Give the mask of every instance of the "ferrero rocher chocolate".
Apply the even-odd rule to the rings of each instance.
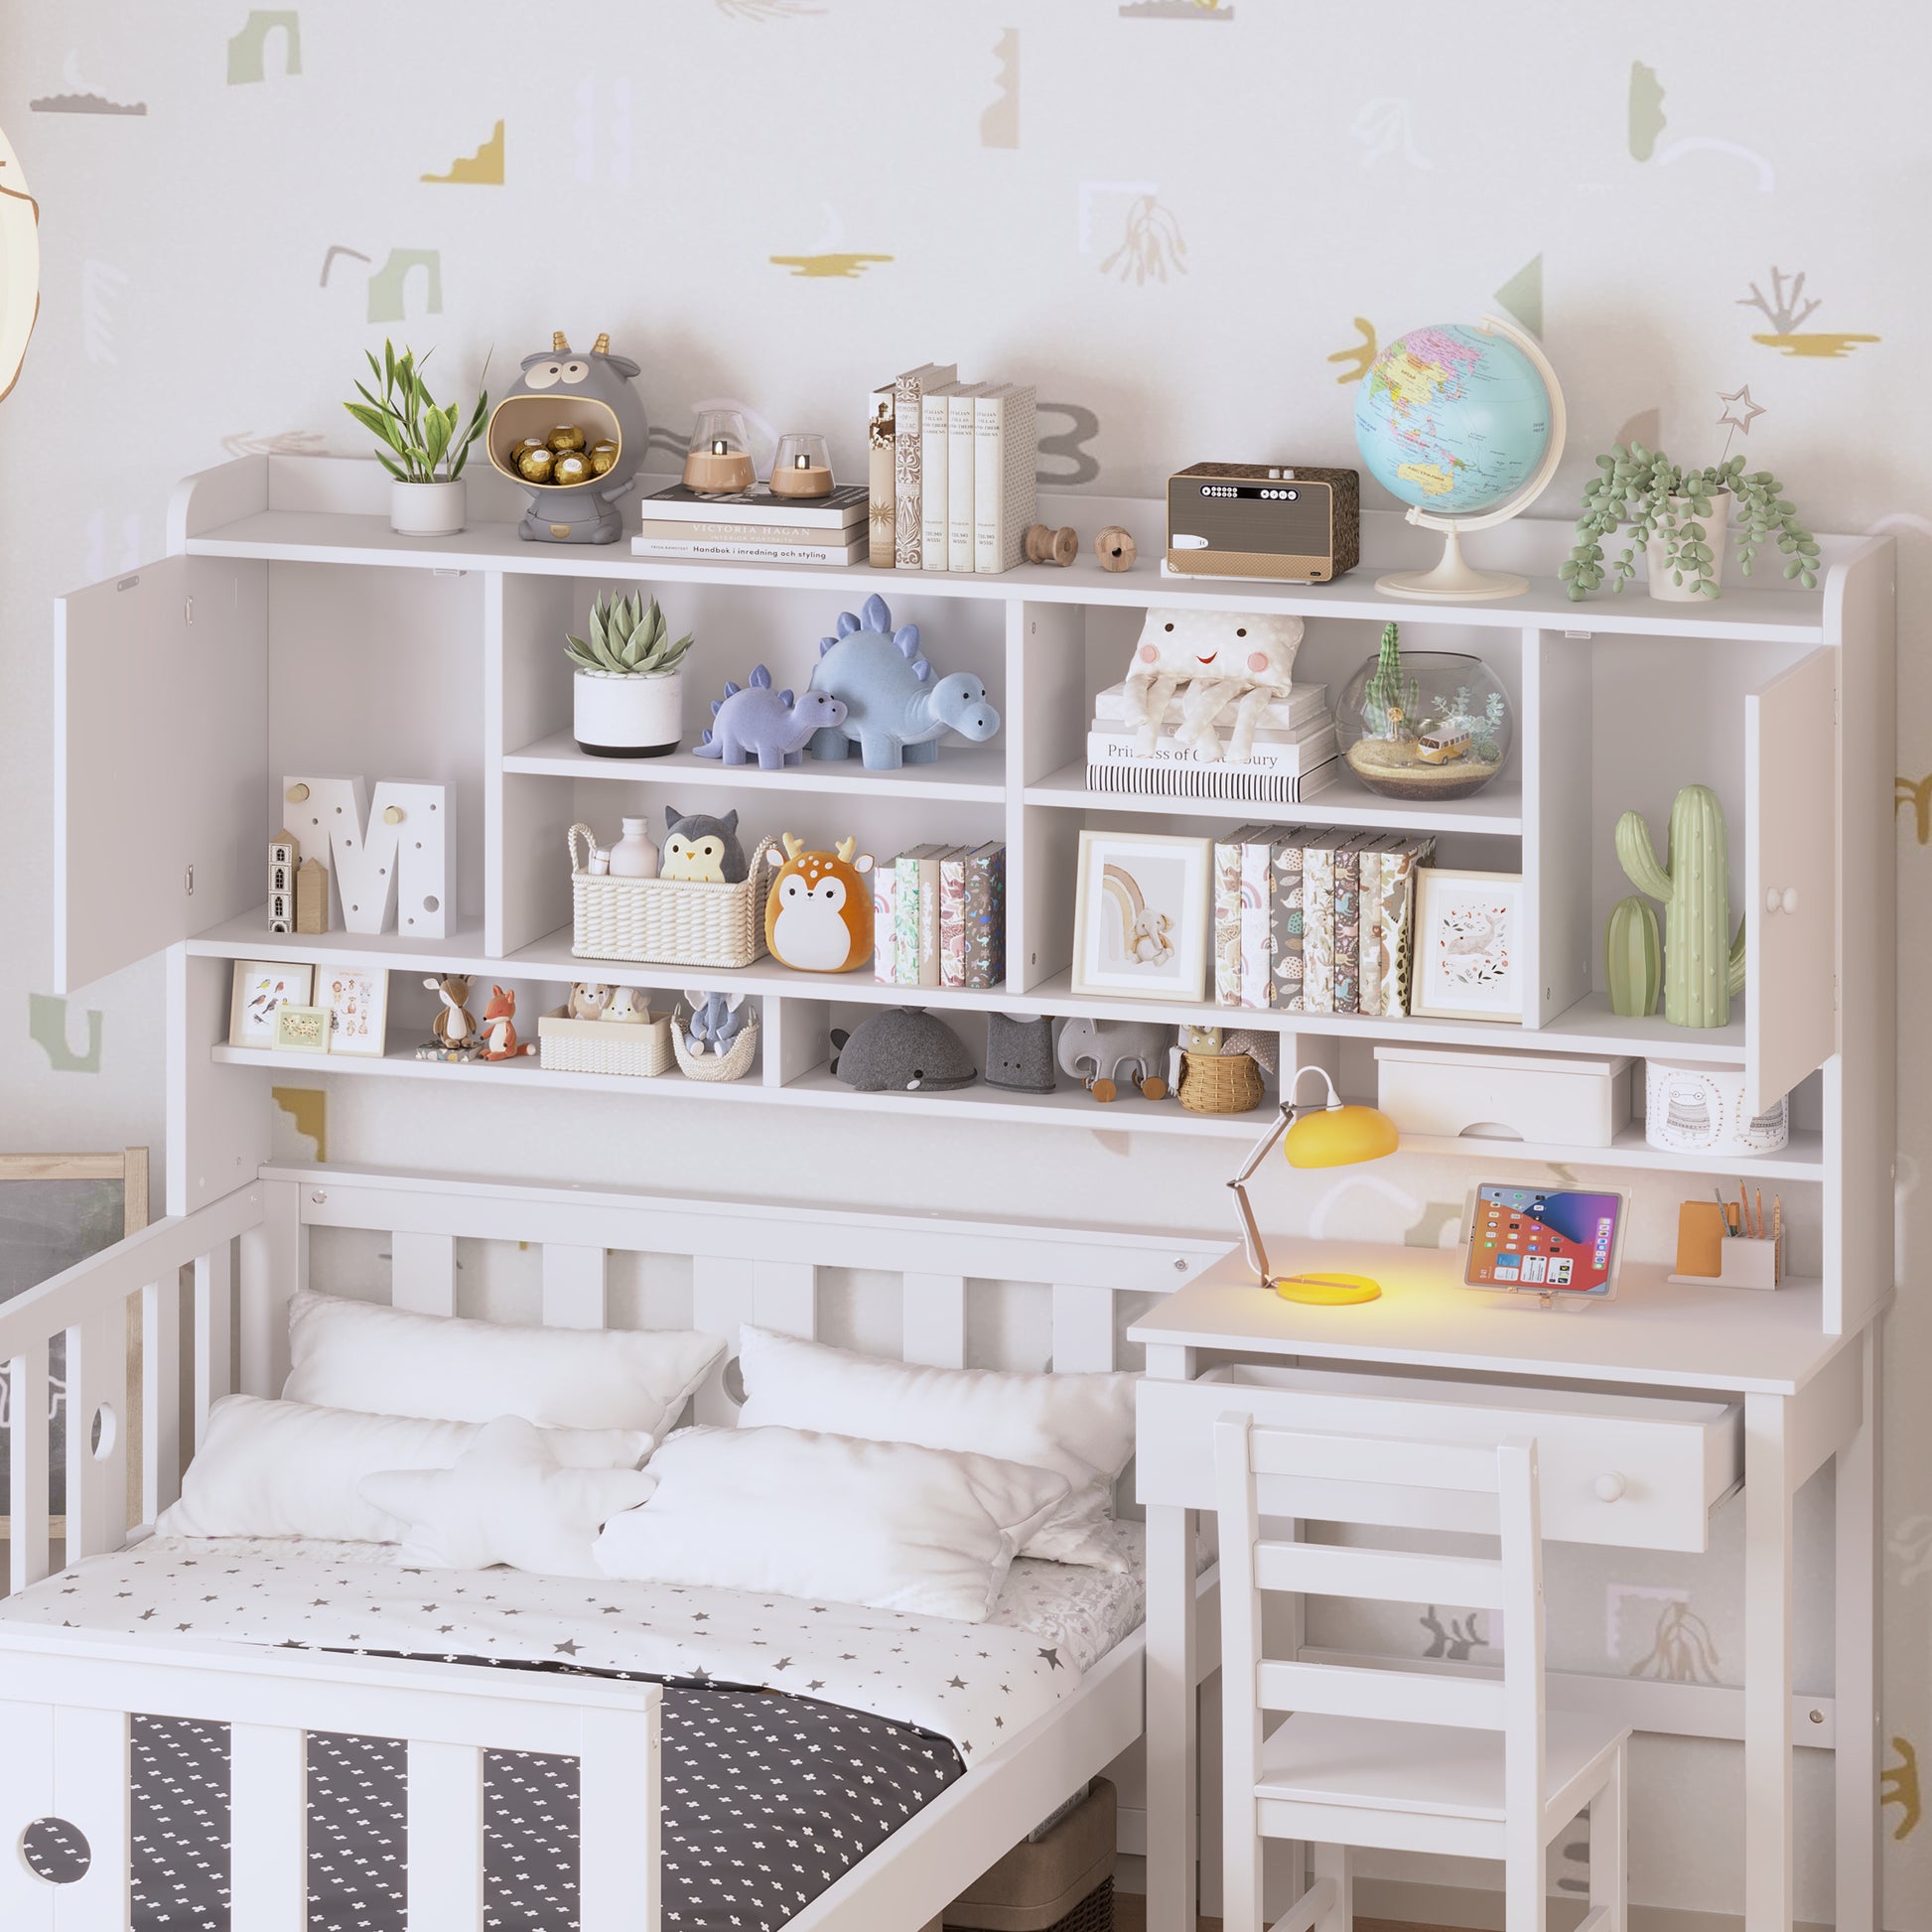
[[[596,474],[588,454],[581,451],[568,451],[555,456],[550,481],[557,485],[574,485],[591,482]]]
[[[552,473],[556,459],[546,447],[520,447],[515,454],[516,467],[520,476],[526,481],[535,483],[546,483],[552,481]]]
[[[554,453],[582,452],[586,447],[586,437],[583,430],[573,425],[560,425],[552,429],[546,440],[548,448]]]
[[[603,476],[611,470],[619,456],[619,445],[613,441],[603,440],[592,446],[588,453],[593,471],[597,476]]]

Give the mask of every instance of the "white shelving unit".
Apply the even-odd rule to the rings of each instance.
[[[643,1106],[670,1092],[726,1103],[900,1110],[988,1124],[1038,1123],[1247,1140],[1261,1117],[1211,1118],[1133,1099],[1100,1108],[1083,1093],[856,1094],[829,1074],[827,1033],[883,1003],[940,1010],[978,1051],[987,1010],[1230,1022],[1279,1032],[1285,1071],[1319,1063],[1355,1093],[1372,1092],[1374,1042],[1399,1039],[1690,1057],[1743,1067],[1758,1098],[1794,1095],[1793,1145],[1755,1172],[1823,1190],[1827,1326],[1853,1325],[1889,1287],[1892,1084],[1888,822],[1893,564],[1887,539],[1823,538],[1826,575],[1816,593],[1750,581],[1706,607],[1671,607],[1632,593],[1572,604],[1554,578],[1569,526],[1526,518],[1491,533],[1493,558],[1533,576],[1527,597],[1478,609],[1397,603],[1375,593],[1377,570],[1426,558],[1429,542],[1390,514],[1365,517],[1363,565],[1334,586],[1307,588],[1168,581],[1158,573],[1159,503],[1045,496],[1043,519],[1134,529],[1144,558],[1132,573],[1025,567],[1001,577],[636,560],[623,543],[600,549],[521,543],[512,528],[519,500],[492,475],[472,475],[472,526],[453,539],[403,539],[387,530],[383,474],[363,461],[249,456],[185,481],[175,496],[167,559],[61,602],[57,976],[69,989],[157,951],[170,954],[170,1207],[179,1213],[220,1193],[267,1156],[268,1085],[297,1073],[626,1092]],[[1270,1013],[1074,997],[1068,976],[1079,828],[1099,824],[1201,833],[1257,820],[1434,832],[1441,864],[1522,874],[1528,886],[1526,1005],[1519,1026]],[[1309,623],[1297,676],[1339,690],[1394,617],[1409,647],[1479,653],[1510,694],[1516,741],[1506,771],[1476,798],[1424,806],[1375,798],[1348,777],[1302,808],[1128,797],[1087,787],[1083,748],[1093,692],[1121,676],[1145,609],[1160,604],[1294,611]],[[614,836],[620,816],[666,806],[739,811],[745,834],[848,835],[883,859],[923,840],[1007,840],[1009,983],[990,992],[921,991],[792,972],[769,960],[733,974],[572,957],[565,832],[579,818]],[[999,738],[894,773],[813,764],[767,773],[678,755],[629,763],[576,751],[562,638],[601,589],[642,585],[698,639],[687,684],[687,744],[725,684],[759,663],[800,688],[836,615],[880,591],[898,622],[917,621],[935,666],[983,676],[1005,720]],[[452,970],[515,988],[525,1033],[571,978],[754,994],[763,1020],[759,1069],[744,1082],[634,1081],[414,1059],[434,1004],[420,979]],[[271,937],[265,921],[266,840],[281,822],[280,779],[296,769],[450,783],[456,868],[449,938]],[[1689,781],[1717,788],[1730,824],[1733,908],[1751,907],[1746,994],[1729,1028],[1698,1034],[1612,1015],[1600,990],[1600,933],[1624,882],[1609,837],[1621,809],[1641,808],[1661,835],[1672,795]],[[384,1058],[301,1060],[225,1044],[230,962],[237,958],[381,961],[392,969],[390,1051]],[[1692,1168],[1647,1147],[1638,1128],[1605,1150],[1407,1141],[1424,1152],[1643,1169]],[[1798,912],[1755,910],[1791,890]]]

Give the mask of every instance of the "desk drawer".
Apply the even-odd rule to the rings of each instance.
[[[1742,1418],[1739,1404],[1463,1383],[1236,1363],[1188,1383],[1146,1378],[1139,1387],[1137,1486],[1141,1503],[1214,1508],[1212,1426],[1223,1413],[1246,1411],[1264,1426],[1462,1444],[1494,1444],[1513,1436],[1537,1439],[1544,1535],[1557,1540],[1662,1550],[1704,1551],[1710,1509],[1742,1480]],[[1494,1530],[1493,1502],[1445,1496],[1441,1528]],[[1275,1513],[1319,1519],[1323,1489],[1302,1485],[1293,1504],[1279,1491],[1271,1503]],[[1350,1506],[1361,1503],[1360,1485],[1350,1485]],[[1375,1520],[1356,1507],[1355,1520]]]

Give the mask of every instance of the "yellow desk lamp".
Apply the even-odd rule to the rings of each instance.
[[[1327,1168],[1363,1163],[1395,1153],[1399,1143],[1398,1131],[1388,1116],[1373,1106],[1343,1103],[1325,1069],[1307,1065],[1296,1074],[1280,1106],[1278,1119],[1255,1147],[1239,1173],[1227,1184],[1235,1196],[1244,1230],[1247,1258],[1262,1284],[1293,1303],[1332,1306],[1364,1303],[1381,1297],[1381,1286],[1370,1277],[1342,1274],[1272,1276],[1265,1249],[1246,1191],[1246,1184],[1277,1144],[1285,1139],[1286,1159],[1295,1168]],[[1311,1110],[1295,1099],[1303,1077],[1318,1073],[1327,1089],[1326,1103]]]

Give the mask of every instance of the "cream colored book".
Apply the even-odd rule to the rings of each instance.
[[[951,398],[961,386],[955,382],[926,386],[921,398],[921,555],[924,569],[945,569],[948,540],[948,435]]]
[[[975,399],[991,386],[984,382],[954,385],[949,399],[947,546],[943,566],[950,571],[970,572],[974,570],[975,459]]]
[[[975,399],[974,493],[975,536],[974,567],[979,574],[1000,574],[1015,567],[1023,560],[1025,531],[1036,518],[1036,398],[1034,386],[1008,383],[991,389]]]

